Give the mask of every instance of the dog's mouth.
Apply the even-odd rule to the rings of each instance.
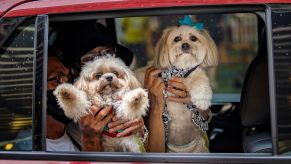
[[[195,57],[195,53],[194,53],[191,51],[185,51],[187,52],[184,51],[182,52],[177,54],[177,58],[182,57],[187,55]]]
[[[114,82],[109,82],[99,87],[98,90],[100,93],[109,94],[109,93],[113,93],[120,89],[121,87],[118,83]]]

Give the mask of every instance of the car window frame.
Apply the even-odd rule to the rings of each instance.
[[[291,157],[285,156],[277,156],[277,148],[276,115],[276,102],[271,96],[275,96],[274,84],[273,59],[272,57],[273,53],[271,38],[272,38],[271,31],[271,8],[267,5],[220,5],[216,6],[196,6],[164,8],[142,9],[121,10],[115,11],[105,11],[82,13],[78,13],[51,15],[41,15],[50,19],[48,21],[66,21],[79,19],[104,18],[113,18],[117,17],[152,15],[182,14],[189,13],[193,14],[202,13],[225,13],[246,12],[258,12],[265,17],[267,30],[268,46],[268,51],[269,81],[270,79],[269,85],[271,94],[270,98],[271,121],[273,148],[273,154],[255,153],[225,153],[193,154],[183,153],[179,154],[175,153],[144,153],[140,154],[128,153],[116,153],[94,152],[79,153],[69,152],[45,152],[44,150],[45,144],[41,148],[37,148],[35,152],[0,152],[0,158],[5,159],[40,160],[50,160],[52,159],[60,161],[85,161],[130,162],[180,162],[203,163],[233,163],[242,162],[246,163],[261,162],[265,163],[282,162],[291,159]],[[35,111],[39,110],[44,111],[46,110],[46,80],[47,58],[47,44],[44,37],[43,61],[42,106],[36,105]],[[46,112],[42,112],[41,116],[42,120],[42,126],[43,130],[41,133],[42,136],[41,141],[45,141],[45,120]],[[47,23],[44,31],[48,32],[48,22]],[[39,117],[39,113],[35,115]],[[37,144],[40,140],[38,138]]]
[[[34,77],[33,86],[33,127],[32,131],[33,137],[33,141],[32,143],[34,151],[46,151],[46,113],[47,105],[46,107],[47,97],[47,67],[48,45],[48,15],[38,15],[35,20],[34,47],[35,50],[34,55],[34,65],[33,73]]]

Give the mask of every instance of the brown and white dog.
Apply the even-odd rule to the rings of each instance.
[[[156,55],[154,61],[154,65],[159,68],[166,70],[173,67],[179,71],[188,70],[187,75],[184,79],[184,84],[193,104],[200,111],[208,110],[211,105],[212,95],[212,91],[209,80],[204,69],[210,66],[214,66],[218,64],[218,59],[217,48],[213,40],[205,29],[199,29],[185,25],[180,26],[173,26],[165,29],[156,47]],[[208,152],[208,149],[205,145],[205,132],[201,131],[193,122],[193,111],[188,109],[186,104],[168,101],[166,101],[166,110],[169,118],[167,140],[166,146],[168,152]]]
[[[134,76],[132,72],[124,63],[121,59],[109,56],[96,57],[93,61],[86,62],[82,69],[80,76],[77,80],[74,85],[68,84],[62,84],[58,86],[54,92],[60,105],[64,111],[65,115],[77,122],[79,121],[81,117],[89,113],[90,106],[94,104],[100,107],[111,106],[115,109],[115,115],[122,120],[132,120],[146,115],[149,102],[147,92],[139,86],[141,86]],[[102,143],[103,151],[118,151],[141,152],[140,143],[137,143],[136,136],[132,135],[126,137],[114,138],[103,134]]]

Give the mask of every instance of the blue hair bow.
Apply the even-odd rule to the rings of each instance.
[[[179,20],[179,24],[182,25],[187,25],[196,29],[197,30],[202,30],[204,28],[204,24],[202,23],[197,22],[193,22],[190,16],[188,15],[186,16],[184,16],[184,18]]]

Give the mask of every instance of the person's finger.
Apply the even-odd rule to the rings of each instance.
[[[113,121],[108,124],[108,126],[109,128],[113,128],[117,126],[125,123],[127,121],[119,120],[115,120],[117,121]]]
[[[142,123],[142,119],[133,119],[135,120],[131,120],[124,123],[125,128],[126,127],[129,127],[135,124],[141,125],[140,124]]]
[[[171,81],[168,83],[168,85],[177,89],[184,90],[186,90],[186,88],[183,82]]]
[[[155,78],[151,84],[153,85],[151,87],[156,90],[158,89],[159,90],[164,90],[165,85],[164,84],[163,80],[159,78]],[[161,87],[163,88],[160,88]]]
[[[105,117],[101,122],[101,123],[103,127],[109,123],[113,117],[114,116],[113,113],[111,113]]]
[[[139,119],[133,119],[135,120],[125,121],[115,121],[118,123],[111,122],[113,123],[108,123],[112,125],[110,126],[108,125],[110,129],[109,128],[109,132],[113,133],[114,132],[118,131],[119,130],[123,130],[129,127],[137,125],[139,126],[143,126],[143,120]]]
[[[161,74],[162,70],[158,69],[156,69],[152,71],[149,73],[149,76],[153,77],[157,77],[160,72]]]
[[[157,79],[157,75],[162,72],[160,71],[162,70],[156,69],[154,71],[153,69],[150,73],[149,71],[148,77],[146,82],[145,80],[146,83],[144,84],[152,84],[153,80]]]
[[[112,121],[117,121],[118,119],[115,115],[112,119]]]
[[[183,79],[185,78],[179,77],[174,76],[172,77],[171,77],[170,81],[179,82],[179,83],[183,83]]]
[[[154,66],[150,66],[152,67],[147,68],[145,72],[145,76],[148,77],[149,73],[156,68]]]
[[[103,120],[101,121],[96,121],[96,119],[93,121],[92,121],[90,126],[92,130],[93,128],[95,134],[96,133],[101,133],[105,126],[110,122],[113,117],[113,113],[108,114],[110,115],[105,116]]]
[[[183,98],[188,96],[188,92],[184,90],[175,89],[175,88],[168,86],[167,88],[167,92],[168,90],[169,92],[174,94],[174,96],[175,94],[177,98],[178,97]]]
[[[91,107],[90,105],[90,109],[88,113],[88,114],[85,115],[81,117],[80,121],[79,121],[82,125],[86,125],[88,122],[92,122],[92,121],[97,113],[101,110],[103,109],[94,105],[92,105]]]
[[[144,84],[148,84],[149,79],[150,77],[149,76],[150,72],[151,72],[156,69],[154,66],[150,66],[152,67],[147,68],[145,72],[145,75]]]
[[[133,132],[133,133],[137,132],[138,128],[139,130],[139,125],[136,125],[132,126],[128,128],[117,134],[117,137],[121,137]]]
[[[128,127],[125,126],[125,124],[120,124],[114,127],[109,129],[109,132],[112,133],[116,132],[120,130],[123,130]]]
[[[191,100],[190,96],[184,97],[186,98],[181,98],[173,96],[170,96],[166,99],[169,101],[171,101],[179,103],[191,104],[192,103]]]
[[[100,107],[100,108],[96,106],[91,106],[90,110],[92,114],[93,117],[97,116],[99,112],[103,110],[104,107]]]
[[[96,120],[99,121],[103,120],[107,115],[111,113],[112,108],[110,107],[105,107],[101,109],[95,116]]]

